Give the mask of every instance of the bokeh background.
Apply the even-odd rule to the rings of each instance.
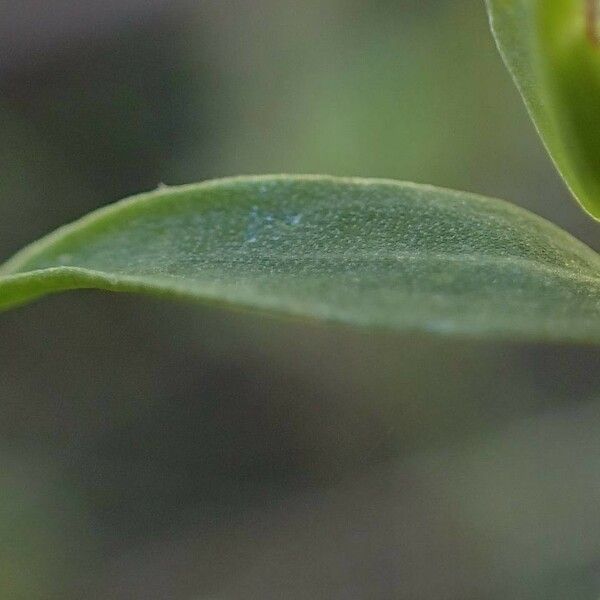
[[[387,334],[257,316],[124,295],[79,292],[50,298],[0,317],[0,598],[8,600],[227,600],[232,599],[597,600],[600,593],[600,351],[590,347],[480,342]],[[155,187],[235,174],[291,172],[388,177],[429,183],[503,197],[547,217],[599,250],[598,228],[572,202],[546,155],[494,47],[482,0],[1,0],[0,5],[0,259],[61,224],[123,196]]]

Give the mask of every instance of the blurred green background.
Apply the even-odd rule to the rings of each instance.
[[[226,600],[231,599],[598,600],[600,583],[600,351],[589,347],[478,342],[395,335],[248,315],[124,295],[77,292],[0,315],[0,599]],[[291,172],[386,177],[430,183],[504,198],[544,215],[599,250],[598,226],[577,209],[550,163],[494,47],[482,0],[204,0],[5,0],[0,3],[0,259],[57,226],[123,196],[155,187],[235,174]]]

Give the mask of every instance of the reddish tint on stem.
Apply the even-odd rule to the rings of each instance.
[[[600,39],[599,22],[600,12],[598,0],[585,0],[586,4],[586,14],[587,34],[588,38],[593,45],[600,46]]]

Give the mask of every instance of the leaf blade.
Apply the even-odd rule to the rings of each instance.
[[[547,150],[570,190],[581,205],[593,218],[600,219],[600,73],[600,37],[596,41],[595,36],[600,33],[600,23],[590,23],[590,0],[486,0],[492,31],[503,59],[527,107],[528,111]]]
[[[600,259],[597,254],[558,228],[528,212],[501,201],[425,186],[387,181],[309,177],[273,176],[229,179],[147,193],[97,211],[31,245],[0,267],[0,311],[54,291],[92,287],[109,290],[150,293],[368,326],[475,336],[600,342]]]

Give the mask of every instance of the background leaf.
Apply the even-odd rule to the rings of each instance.
[[[600,341],[600,257],[590,249],[556,227],[523,210],[503,202],[467,194],[406,183],[314,177],[273,177],[227,179],[198,185],[159,189],[100,210],[28,247],[3,266],[0,282],[0,307],[6,308],[53,291],[93,287],[118,291],[136,291],[192,298],[357,324],[450,333]]]
[[[553,160],[573,193],[585,209],[594,217],[600,218],[600,9],[596,0],[487,0],[492,28],[501,53],[520,91],[537,128]]]

